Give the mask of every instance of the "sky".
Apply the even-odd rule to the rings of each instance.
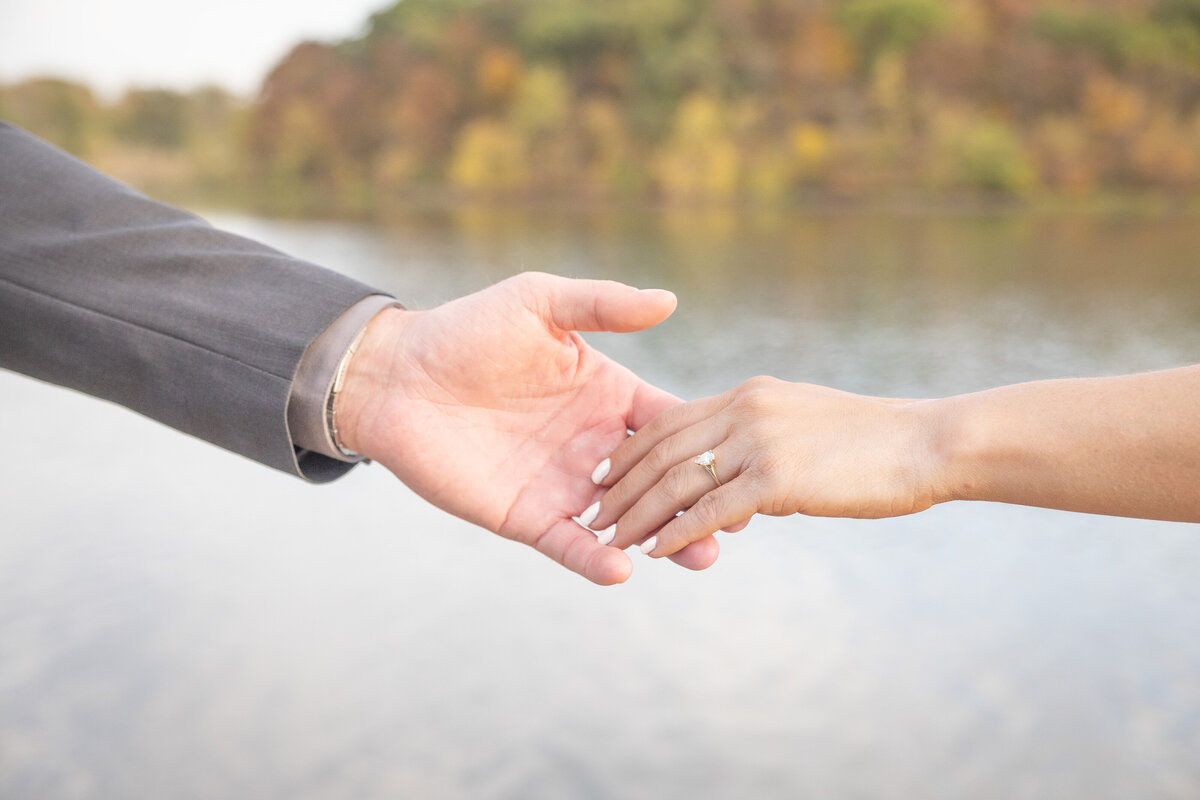
[[[105,96],[114,97],[130,85],[183,89],[214,83],[248,96],[253,94],[271,67],[298,42],[307,39],[336,40],[360,33],[370,13],[391,4],[391,0],[194,0],[185,3],[168,0],[0,0],[0,84],[35,76],[53,75],[87,83]]]

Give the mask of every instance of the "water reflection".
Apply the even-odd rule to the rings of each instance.
[[[14,455],[2,469],[6,524],[0,540],[0,797],[127,797],[836,797],[1193,796],[1200,792],[1200,536],[1194,527],[981,505],[944,506],[912,518],[879,522],[796,519],[758,521],[746,535],[725,538],[722,562],[701,576],[640,560],[631,585],[595,590],[536,556],[445,518],[373,468],[323,490],[304,486],[101,404],[3,374],[0,434]],[[382,227],[219,218],[219,223],[361,278],[424,308],[527,268],[672,288],[682,301],[672,320],[640,336],[593,336],[599,347],[684,397],[720,391],[757,372],[890,395],[933,395],[1040,377],[1121,372],[1195,362],[1200,348],[1200,283],[1194,255],[1200,236],[1192,221],[926,216],[537,213],[472,209],[399,218]]]

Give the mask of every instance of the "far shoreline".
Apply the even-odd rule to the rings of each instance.
[[[480,213],[517,217],[560,218],[647,216],[653,218],[716,216],[747,220],[800,217],[991,218],[1024,217],[1145,218],[1190,218],[1200,216],[1200,196],[1165,196],[1160,192],[1111,191],[1075,198],[1047,194],[1024,197],[993,195],[971,192],[895,192],[873,197],[840,197],[818,192],[785,202],[730,201],[682,203],[646,198],[624,199],[547,196],[466,196],[442,189],[431,190],[426,194],[363,204],[356,208],[318,204],[277,203],[267,199],[198,191],[189,187],[162,186],[141,188],[151,197],[200,212],[247,215],[269,219],[305,221],[338,221],[386,224],[389,220],[463,213]]]

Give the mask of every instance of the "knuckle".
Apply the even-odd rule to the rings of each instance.
[[[502,283],[527,305],[538,309],[549,316],[552,311],[552,298],[554,290],[554,276],[541,272],[523,272],[507,279]]]
[[[717,523],[724,511],[726,504],[723,493],[717,492],[709,492],[701,497],[688,513],[693,515],[693,522],[705,529],[719,527]]]
[[[794,478],[798,472],[796,465],[780,453],[770,450],[760,454],[750,469],[756,483],[765,491],[774,491],[781,487],[789,478]]]
[[[742,388],[752,391],[768,389],[775,385],[776,380],[770,376],[760,375],[751,378],[747,380],[742,384]]]
[[[773,407],[778,380],[765,376],[759,376],[748,380],[739,387],[736,402],[741,410],[757,415],[767,412]]]
[[[520,285],[526,286],[535,285],[544,281],[552,276],[544,272],[538,271],[525,271],[514,276],[510,279]]]
[[[526,293],[533,288],[537,281],[537,274],[530,272],[524,272],[510,277],[502,282],[512,289],[522,294]]]
[[[661,436],[662,431],[675,429],[678,420],[686,411],[683,405],[677,405],[666,409],[645,425],[639,431],[654,437]]]
[[[673,501],[681,501],[687,498],[690,489],[688,477],[680,467],[676,466],[665,473],[661,482],[661,487],[664,494]]]
[[[608,516],[615,513],[618,514],[622,513],[628,508],[629,504],[625,496],[629,494],[627,482],[621,481],[607,491],[601,499],[601,516]]]
[[[669,470],[676,465],[676,459],[672,448],[668,442],[662,442],[650,451],[645,459],[647,466],[657,474],[665,472]]]

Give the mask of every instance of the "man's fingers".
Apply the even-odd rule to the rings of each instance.
[[[626,582],[632,573],[632,561],[623,550],[598,544],[594,534],[582,528],[570,519],[558,523],[537,540],[536,549],[576,573],[599,585],[607,586]],[[714,537],[706,537],[690,543],[669,555],[671,561],[690,570],[699,571],[712,566],[719,554],[719,545]]]
[[[535,545],[536,549],[569,569],[583,576],[594,583],[607,586],[622,583],[632,575],[632,563],[627,554],[620,550],[602,545],[597,540],[595,535],[570,519],[557,522],[537,539]]]
[[[527,293],[527,300],[544,313],[551,324],[563,331],[595,331],[630,332],[642,330],[662,322],[675,310],[677,300],[670,291],[655,289],[641,290],[613,281],[572,279],[536,273],[528,273],[517,278],[522,281],[520,288]]]
[[[719,544],[715,537],[709,536],[690,543],[669,556],[670,560],[679,565],[691,570],[699,571],[710,567],[716,561],[719,554]]]
[[[631,407],[626,417],[626,425],[629,430],[638,431],[642,429],[667,409],[683,404],[681,399],[653,385],[640,380],[635,390]]]

